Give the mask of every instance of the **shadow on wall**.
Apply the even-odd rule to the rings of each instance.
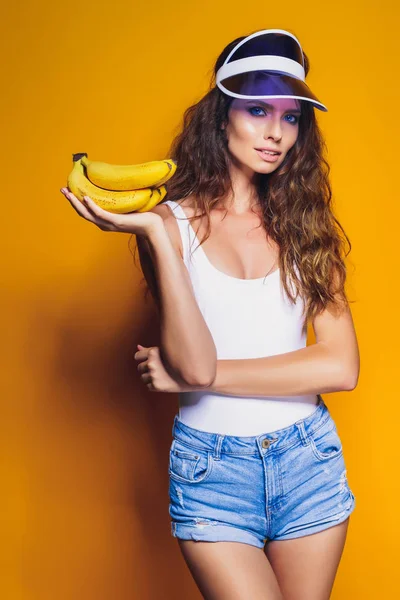
[[[40,597],[46,577],[46,597],[66,597],[141,599],[176,598],[176,581],[179,576],[180,597],[201,598],[185,566],[175,539],[171,536],[168,506],[168,457],[173,419],[178,409],[178,395],[149,392],[141,380],[134,357],[137,342],[146,346],[159,345],[159,322],[152,298],[145,302],[142,286],[118,308],[115,289],[103,289],[99,295],[98,273],[91,272],[89,282],[87,275],[67,298],[55,298],[54,285],[40,286],[40,294],[31,300],[24,360],[32,391],[32,406],[24,440],[30,480],[30,517],[26,538],[44,549],[40,557],[34,552],[27,568],[32,587]],[[83,564],[85,568],[84,582],[81,576]],[[39,526],[47,520],[47,527]]]

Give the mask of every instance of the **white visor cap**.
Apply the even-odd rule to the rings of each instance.
[[[216,84],[222,92],[235,98],[244,99],[283,98],[288,97],[308,101],[317,109],[327,112],[327,107],[319,101],[305,82],[304,56],[300,43],[294,35],[284,30],[278,29],[260,30],[248,36],[237,44],[229,54],[216,74]]]

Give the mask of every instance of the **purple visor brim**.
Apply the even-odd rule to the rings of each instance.
[[[222,80],[218,83],[219,88],[226,93],[234,97],[246,99],[278,98],[287,97],[294,98],[311,102],[317,109],[327,112],[328,110],[311,91],[305,82],[283,73],[263,71],[253,71],[234,75]]]

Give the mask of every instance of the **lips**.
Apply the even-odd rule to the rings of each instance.
[[[282,153],[279,151],[268,148],[259,148],[255,150],[263,151],[272,152],[276,154],[276,155],[280,155]]]
[[[259,156],[263,161],[273,163],[278,161],[279,155],[279,154],[274,155],[270,154],[267,153],[261,150],[256,150]]]

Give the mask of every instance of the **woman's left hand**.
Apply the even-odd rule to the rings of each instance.
[[[190,386],[186,385],[184,381],[170,375],[161,359],[159,347],[144,347],[138,344],[139,350],[135,353],[134,358],[139,362],[137,369],[141,375],[141,379],[147,386],[150,391],[176,393],[189,390]]]

